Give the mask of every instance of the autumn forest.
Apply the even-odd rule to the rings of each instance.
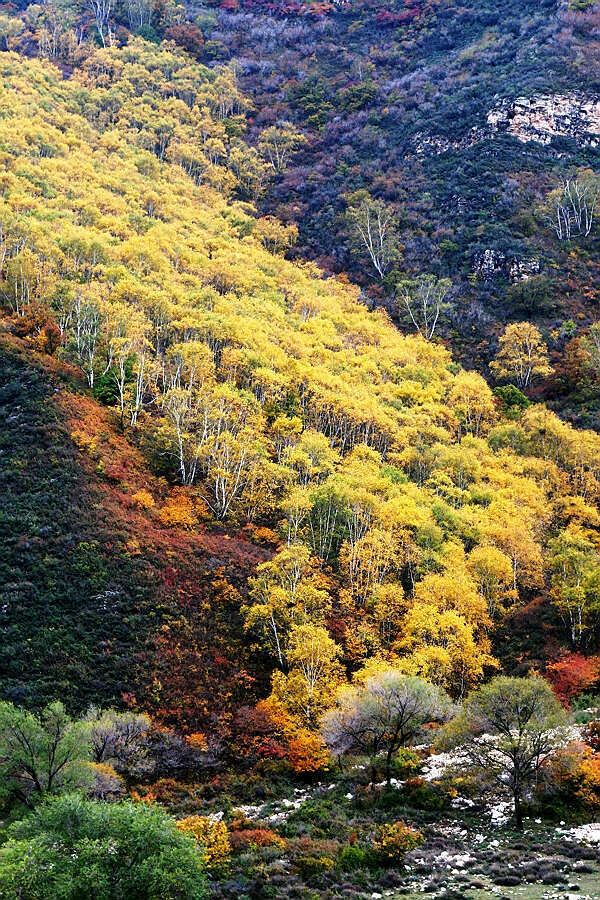
[[[521,4],[436,0],[265,3],[247,0],[178,5],[168,0],[51,0],[31,5],[15,0],[0,7],[0,896],[9,900],[80,900],[144,900],[410,897],[563,897],[568,888],[596,898],[600,866],[600,314],[598,307],[600,167],[600,5],[586,0]]]

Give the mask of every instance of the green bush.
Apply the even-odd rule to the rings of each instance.
[[[408,748],[401,748],[392,760],[391,771],[393,777],[400,780],[404,780],[415,774],[419,770],[421,763],[420,757],[416,751]]]
[[[600,708],[600,695],[598,694],[588,692],[580,695],[573,700],[571,704],[573,710],[586,710],[595,711]]]
[[[155,28],[150,25],[145,25],[140,28],[135,32],[138,36],[151,43],[160,44],[161,38]]]
[[[302,823],[310,826],[311,834],[315,837],[324,837],[336,834],[336,823],[342,810],[334,808],[333,802],[329,799],[317,800],[306,803],[299,809],[291,813],[288,820],[291,824],[298,823]]]
[[[27,818],[10,826],[8,830],[9,839],[0,849],[0,896],[5,900],[78,900],[90,896],[97,900],[201,900],[207,897],[204,858],[192,839],[178,830],[173,820],[158,807],[129,802],[105,803],[86,800],[77,795],[70,794],[48,800]]]
[[[532,404],[529,400],[515,385],[510,384],[497,387],[492,391],[497,398],[501,403],[503,414],[509,418],[516,418],[521,412]]]
[[[427,811],[438,811],[444,808],[450,796],[438,785],[432,784],[421,778],[411,778],[405,784],[402,791],[402,795],[405,801],[410,807]]]
[[[370,852],[357,846],[350,845],[343,848],[338,857],[338,868],[344,872],[348,872],[367,868],[370,861]]]

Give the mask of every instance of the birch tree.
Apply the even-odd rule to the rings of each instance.
[[[276,699],[280,700],[286,709],[299,719],[304,727],[315,729],[321,714],[332,701],[335,691],[341,680],[341,668],[338,661],[340,649],[329,635],[325,628],[307,623],[292,628],[287,653],[289,672],[285,674],[281,672],[276,673],[273,679],[273,693]]]
[[[416,279],[402,279],[397,286],[397,302],[400,313],[407,317],[417,332],[428,341],[432,339],[438,326],[441,315],[447,311],[450,306],[448,299],[452,284],[449,279],[438,279],[434,276],[429,274],[419,275]]]
[[[97,31],[103,47],[112,46],[113,42],[113,35],[111,23],[111,17],[114,5],[114,0],[84,0],[83,8],[93,16]]]
[[[600,618],[600,565],[596,546],[583,531],[569,527],[550,542],[550,554],[549,563],[552,573],[552,595],[556,606],[568,631],[573,648],[577,649],[581,647],[589,633],[594,630]]]
[[[490,362],[490,368],[496,377],[513,379],[520,388],[528,388],[534,376],[545,376],[551,374],[553,370],[549,363],[547,348],[537,327],[527,322],[509,324],[499,339],[499,349],[494,361]]]
[[[90,287],[90,291],[77,290],[71,307],[65,315],[65,328],[70,326],[74,341],[77,360],[86,375],[90,388],[94,388],[96,354],[101,334],[102,317],[100,308],[102,300],[102,293]]]
[[[590,170],[580,170],[576,177],[565,178],[557,188],[549,193],[544,210],[544,216],[547,223],[554,231],[558,239],[567,241],[576,236],[589,236],[593,230],[600,194],[600,177]]]
[[[291,156],[303,147],[308,142],[306,137],[289,122],[284,122],[279,126],[271,126],[260,133],[258,145],[259,150],[264,159],[268,161],[275,173],[280,173],[284,172]]]
[[[382,280],[399,254],[399,239],[396,226],[395,210],[382,201],[371,197],[365,192],[360,192],[352,197],[347,213],[347,219],[359,246],[366,250],[371,262]]]

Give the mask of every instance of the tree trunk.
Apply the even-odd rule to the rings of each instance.
[[[393,747],[390,747],[387,752],[386,757],[386,765],[385,769],[386,781],[388,787],[390,787],[391,777],[391,765],[392,759]]]
[[[522,812],[520,791],[517,786],[514,791],[514,804],[515,824],[518,831],[523,831],[523,816]]]

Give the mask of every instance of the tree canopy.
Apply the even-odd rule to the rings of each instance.
[[[136,491],[130,503],[164,528],[197,532],[205,522],[268,527],[277,546],[271,560],[259,566],[240,605],[245,633],[272,672],[276,700],[312,729],[340,679],[375,657],[461,697],[496,668],[493,639],[507,612],[545,587],[572,643],[584,642],[597,625],[596,585],[591,576],[579,584],[573,534],[590,555],[599,547],[594,525],[600,493],[600,437],[571,427],[542,405],[523,403],[506,387],[494,394],[480,375],[459,368],[442,345],[428,339],[449,285],[429,275],[405,285],[410,297],[426,305],[427,334],[401,334],[381,309],[367,310],[356,286],[285,258],[285,240],[253,208],[242,158],[260,179],[257,160],[243,142],[247,102],[230,67],[205,68],[176,48],[133,39],[123,46],[95,50],[68,81],[50,63],[2,56],[5,175],[0,209],[2,260],[0,287],[14,327],[32,344],[79,368],[96,400],[115,411],[119,426],[167,489]],[[510,326],[501,345],[498,369],[525,384],[548,366],[539,331],[527,322]],[[173,667],[186,638],[186,666],[197,658],[189,623],[183,622],[155,639]],[[94,455],[97,438],[75,428],[72,436],[83,459]],[[357,215],[388,212],[355,194]],[[299,146],[300,139],[283,126],[285,137],[269,132],[268,139]],[[569,566],[560,568],[567,536],[571,542]],[[174,682],[154,674],[162,693]]]
[[[501,786],[508,785],[514,802],[515,821],[519,829],[523,828],[522,802],[525,792],[535,784],[542,766],[552,753],[564,745],[567,737],[567,718],[547,681],[537,677],[521,678],[498,676],[470,694],[458,716],[448,725],[442,743],[460,748],[461,764],[470,766],[496,781]]]
[[[47,801],[26,818],[13,824],[9,830],[9,838],[0,849],[0,891],[6,900],[53,900],[58,897],[74,900],[92,891],[97,900],[203,900],[208,894],[204,859],[201,851],[190,837],[177,828],[175,822],[160,807],[123,801],[108,803],[86,800],[77,795],[67,794]]]

